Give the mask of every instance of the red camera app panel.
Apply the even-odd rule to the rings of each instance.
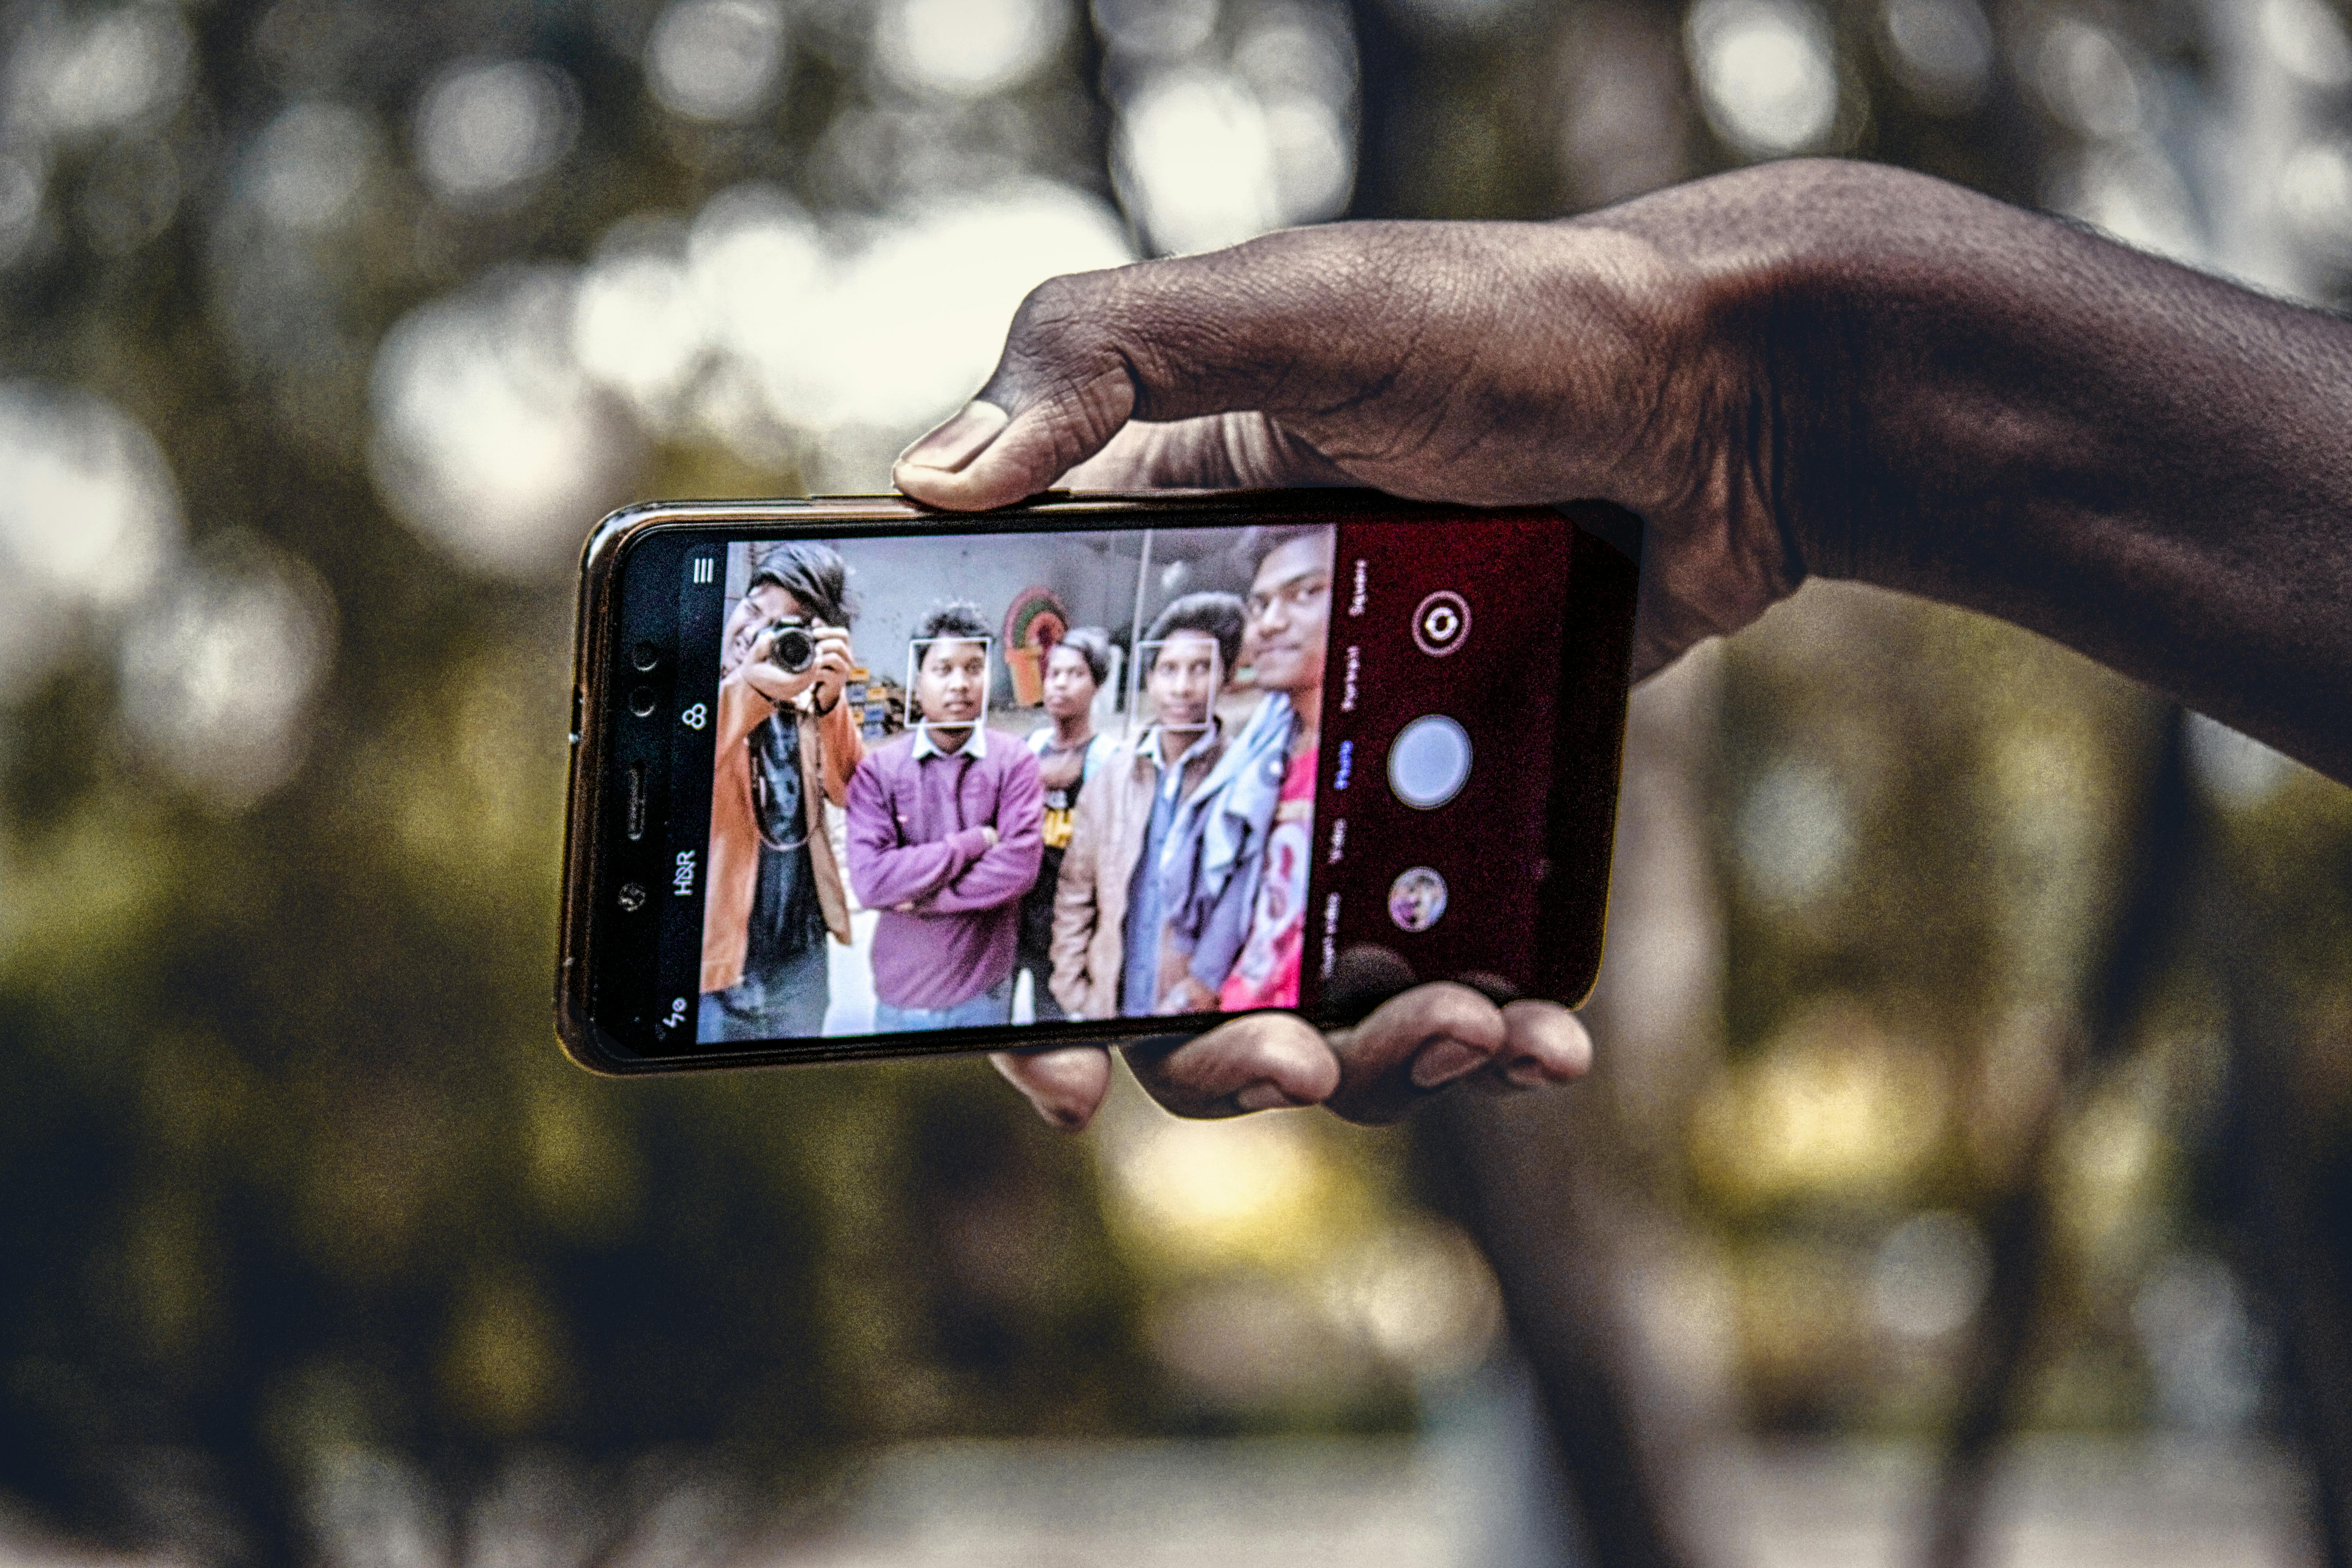
[[[1302,1003],[1314,1010],[1341,954],[1367,943],[1396,955],[1421,981],[1484,973],[1527,990],[1538,984],[1538,892],[1547,845],[1547,817],[1574,526],[1557,511],[1496,512],[1461,521],[1350,521],[1340,528],[1336,552],[1316,818],[1318,826]]]

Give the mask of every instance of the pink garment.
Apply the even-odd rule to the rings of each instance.
[[[1313,813],[1318,751],[1308,747],[1293,757],[1287,766],[1266,846],[1247,938],[1219,993],[1219,1009],[1229,1012],[1258,1008],[1294,1008],[1298,1003],[1306,911],[1313,840]]]

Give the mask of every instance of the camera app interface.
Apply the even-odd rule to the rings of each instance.
[[[1524,970],[1540,842],[1567,525],[1521,518],[1452,529],[1441,551],[1425,523],[1362,523],[734,542],[690,562],[682,592],[719,631],[717,692],[709,707],[709,816],[699,884],[699,991],[661,1030],[685,1046],[1314,1006],[1343,952],[1370,942],[1428,975]],[[1525,882],[1528,891],[1472,899],[1469,888]]]

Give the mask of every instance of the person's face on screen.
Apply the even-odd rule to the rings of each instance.
[[[1150,672],[1149,688],[1160,724],[1174,729],[1203,728],[1217,692],[1219,652],[1214,637],[1196,630],[1176,630],[1160,645]]]
[[[1057,646],[1048,654],[1044,681],[1044,706],[1048,715],[1057,720],[1074,719],[1089,710],[1097,689],[1088,662],[1080,651],[1063,646]]]
[[[1249,627],[1255,685],[1264,689],[1297,693],[1313,690],[1322,684],[1330,601],[1331,578],[1324,541],[1310,537],[1288,542],[1269,553],[1257,568],[1248,602]]]
[[[745,595],[737,604],[726,626],[722,652],[722,673],[730,673],[745,661],[761,631],[781,617],[802,614],[800,606],[793,595],[773,583],[761,583]]]
[[[917,695],[924,718],[935,725],[969,725],[982,714],[988,676],[986,648],[984,642],[940,639],[926,645],[919,668]]]

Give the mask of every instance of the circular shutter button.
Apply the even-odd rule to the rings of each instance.
[[[1472,762],[1471,740],[1459,722],[1442,715],[1428,715],[1408,723],[1393,742],[1388,753],[1387,771],[1391,787],[1399,799],[1417,809],[1433,809],[1454,798],[1467,780]]]

